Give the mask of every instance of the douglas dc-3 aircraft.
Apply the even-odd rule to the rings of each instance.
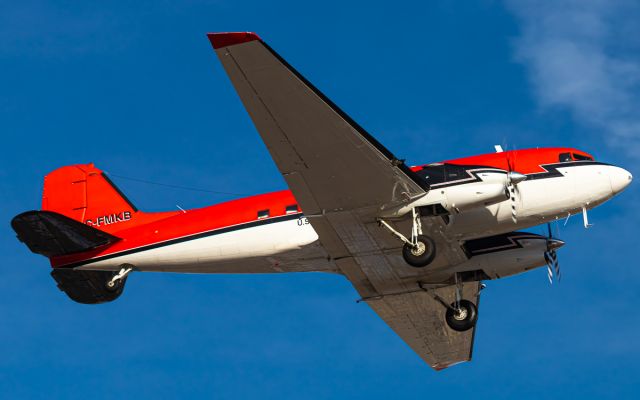
[[[11,220],[19,239],[34,252],[49,257],[57,286],[76,302],[93,304],[111,301],[119,297],[131,270],[192,273],[260,273],[316,271],[343,274],[353,285],[360,296],[424,361],[437,370],[471,359],[481,281],[501,278],[547,265],[550,279],[560,274],[555,251],[565,243],[552,237],[515,231],[581,213],[588,226],[587,211],[613,197],[629,185],[633,176],[622,168],[597,161],[588,153],[570,148],[545,148],[497,152],[411,167],[406,165],[332,102],[254,33],[209,33],[211,43],[290,190],[252,196],[199,209],[149,213],[138,210],[94,164],[65,166],[45,176],[41,211],[28,211]]]

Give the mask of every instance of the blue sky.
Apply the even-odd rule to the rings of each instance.
[[[112,398],[117,395],[144,398],[405,398],[419,396],[471,396],[485,398],[633,397],[640,382],[638,335],[640,331],[636,232],[640,219],[635,209],[640,194],[635,183],[619,197],[590,213],[594,228],[585,231],[576,217],[560,233],[568,244],[559,252],[564,281],[550,288],[543,270],[489,283],[483,294],[473,362],[435,374],[363,304],[356,304],[357,295],[344,278],[320,274],[236,276],[155,274],[135,274],[129,279],[124,295],[116,302],[98,306],[76,305],[55,288],[46,259],[32,254],[16,240],[8,222],[16,213],[38,207],[43,175],[61,165],[92,162],[114,175],[238,194],[254,194],[286,187],[205,37],[208,31],[253,30],[396,154],[415,164],[492,151],[494,143],[514,147],[573,146],[592,153],[600,160],[624,166],[638,177],[640,142],[640,44],[640,6],[634,2],[558,1],[321,2],[189,1],[90,2],[26,0],[0,3],[0,222],[0,398]],[[141,209],[149,211],[203,206],[235,197],[216,193],[177,190],[113,178]]]

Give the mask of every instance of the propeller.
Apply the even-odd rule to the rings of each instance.
[[[507,192],[509,196],[511,205],[511,216],[512,220],[516,225],[517,221],[517,198],[520,194],[517,185],[521,182],[527,179],[526,175],[514,171],[511,157],[509,156],[510,152],[505,152],[508,170],[507,171],[507,182],[506,186]]]
[[[546,243],[546,250],[544,256],[547,266],[547,274],[550,284],[553,284],[554,278],[559,282],[561,279],[561,274],[556,249],[562,247],[565,243],[561,240],[554,238],[552,232],[551,223],[547,223],[548,231],[548,237]]]

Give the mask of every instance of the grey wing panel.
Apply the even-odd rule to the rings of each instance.
[[[414,173],[327,98],[260,39],[216,48],[214,34],[210,38],[224,67],[263,140],[305,214],[309,215],[397,203],[410,197],[424,193],[427,188]]]
[[[447,326],[444,318],[445,308],[429,294],[423,291],[394,295],[388,295],[381,298],[368,300],[367,303],[419,356],[433,368],[439,370],[461,362],[471,361],[475,328],[465,332],[459,332],[452,330]],[[479,306],[479,282],[464,285],[463,298],[470,299]],[[455,286],[449,286],[431,290],[450,303],[455,300]]]

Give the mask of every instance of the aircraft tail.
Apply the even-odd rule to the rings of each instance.
[[[45,176],[41,210],[21,213],[12,219],[11,224],[19,240],[26,244],[32,252],[43,255],[51,259],[58,257],[105,248],[121,240],[117,232],[130,228],[176,215],[181,211],[154,213],[145,213],[138,210],[103,172],[91,164],[84,164],[61,167]],[[119,272],[115,271],[86,271],[62,267],[52,269],[51,274],[60,289],[76,302],[91,304],[113,301],[122,293],[126,277],[120,279],[115,286],[107,284]]]
[[[177,214],[179,211],[172,212],[150,213],[141,212],[118,188],[105,173],[91,163],[67,166],[59,168],[45,176],[42,203],[42,210],[55,212],[105,232],[112,233],[139,225],[151,222]]]
[[[138,210],[133,204],[111,181],[106,174],[91,164],[60,167],[45,176],[42,203],[42,210],[52,211],[106,232],[113,232],[135,224],[135,217]]]
[[[25,212],[12,219],[12,226],[19,238],[23,242],[34,252],[51,258],[90,250],[109,245],[119,240],[117,232],[140,225],[175,215],[180,212],[145,213],[138,210],[103,172],[91,164],[84,164],[61,167],[45,176],[42,203],[42,210]]]

